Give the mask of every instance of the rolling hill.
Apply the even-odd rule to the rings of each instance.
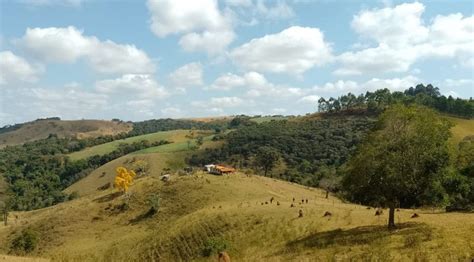
[[[9,132],[0,133],[0,148],[9,145],[15,145],[40,139],[46,138],[51,134],[55,134],[59,137],[75,137],[80,138],[95,137],[105,135],[114,135],[125,132],[129,132],[132,128],[132,125],[128,123],[102,120],[38,120],[22,124],[19,128]]]
[[[175,130],[171,131],[165,131],[142,135],[130,137],[129,138],[117,140],[110,142],[86,148],[80,151],[74,152],[68,155],[73,160],[83,159],[95,155],[103,155],[109,153],[118,148],[121,143],[125,143],[129,144],[135,142],[143,140],[147,140],[151,143],[156,142],[162,140],[166,140],[173,143],[178,142],[182,142],[188,139],[186,137],[191,132],[188,130]],[[209,135],[209,132],[202,131],[201,134]]]
[[[214,256],[208,258],[203,255],[209,247],[209,240],[219,243],[225,243],[227,251],[235,261],[325,261],[333,259],[344,260],[348,259],[377,261],[424,260],[431,261],[435,260],[450,261],[470,259],[474,254],[474,241],[470,233],[474,230],[474,215],[459,213],[437,213],[430,210],[401,210],[395,215],[400,228],[390,233],[386,228],[386,215],[374,217],[374,210],[358,205],[344,203],[333,195],[325,200],[323,191],[269,178],[247,175],[239,173],[227,176],[214,176],[199,172],[190,176],[173,175],[170,182],[159,181],[157,173],[138,179],[131,188],[128,210],[121,209],[127,198],[111,189],[95,192],[78,199],[40,210],[28,212],[16,212],[11,215],[10,227],[0,226],[0,252],[8,252],[9,241],[18,234],[21,229],[29,227],[41,236],[38,248],[34,255],[60,261],[214,261]],[[161,200],[159,213],[154,216],[148,216],[147,197],[151,194],[158,194]],[[300,208],[304,214],[302,218],[297,218]],[[410,218],[415,211],[420,217]],[[333,215],[323,217],[326,210]],[[301,199],[308,199],[308,203],[301,204]],[[297,199],[292,209],[293,198]]]

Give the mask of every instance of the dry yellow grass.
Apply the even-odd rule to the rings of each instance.
[[[40,258],[28,257],[22,257],[14,256],[0,255],[0,262],[47,262],[51,260],[49,259]]]
[[[116,208],[125,201],[125,196],[116,195],[113,189],[92,193],[76,200],[40,210],[28,212],[16,212],[11,215],[11,226],[0,228],[0,252],[7,252],[9,242],[20,229],[30,226],[42,236],[39,248],[34,255],[61,261],[150,261],[154,259],[164,261],[209,261],[200,254],[208,238],[217,237],[228,242],[230,246],[228,252],[234,261],[326,261],[330,260],[399,261],[423,260],[430,261],[450,261],[467,260],[474,256],[472,233],[474,229],[474,214],[452,213],[434,213],[430,210],[401,210],[395,214],[401,229],[391,232],[386,229],[387,210],[381,217],[374,216],[374,210],[358,205],[344,203],[334,196],[325,200],[323,191],[268,178],[238,174],[223,177],[198,173],[192,176],[173,176],[169,183],[161,182],[156,174],[140,179],[131,187],[130,208],[123,212]],[[162,201],[160,211],[153,217],[146,217],[149,207],[146,203],[147,196],[152,193],[158,193]],[[322,217],[325,211],[332,212],[332,217]],[[298,218],[299,208],[303,210],[304,217]],[[299,204],[300,200],[308,198],[308,204]],[[420,218],[410,218],[414,212],[420,214]],[[294,196],[296,207],[290,208]],[[269,202],[271,197],[275,198],[273,204]]]
[[[9,145],[15,145],[24,143],[30,141],[46,138],[51,134],[56,134],[60,137],[76,137],[80,138],[95,137],[103,135],[113,135],[125,132],[129,132],[132,128],[131,124],[100,120],[43,120],[41,121],[34,121],[25,124],[17,130],[1,134],[0,135],[0,148]]]

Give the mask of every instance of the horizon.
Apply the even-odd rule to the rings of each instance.
[[[163,0],[102,2],[94,0],[9,0],[0,2],[0,127],[47,117],[58,117],[69,120],[92,119],[135,121],[165,118],[182,119],[239,115],[303,115],[317,111],[317,100],[321,97],[337,97],[350,92],[358,94],[385,88],[395,91],[402,91],[418,84],[432,84],[440,89],[442,95],[468,99],[474,96],[474,17],[472,1],[458,1],[454,3],[443,1],[343,1],[313,1],[207,0],[197,4],[184,1],[167,1]]]

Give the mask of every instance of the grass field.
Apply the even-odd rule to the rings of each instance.
[[[124,143],[130,143],[137,142],[143,140],[148,140],[150,143],[162,140],[167,140],[174,143],[178,143],[187,140],[186,135],[189,135],[189,130],[174,130],[172,131],[166,131],[137,136],[126,138],[127,139],[117,140],[103,144],[87,148],[83,150],[69,154],[69,156],[72,160],[76,160],[86,158],[95,155],[103,155],[109,153],[118,148],[119,144]]]
[[[374,216],[374,210],[358,205],[344,203],[334,196],[325,199],[323,191],[269,178],[239,174],[221,177],[200,173],[190,176],[173,175],[169,183],[160,182],[156,173],[147,177],[138,179],[132,187],[128,210],[122,211],[116,209],[127,199],[122,195],[117,195],[113,189],[97,192],[75,200],[40,210],[28,212],[16,212],[11,215],[11,225],[7,227],[0,226],[0,252],[8,252],[8,243],[21,228],[30,227],[39,232],[42,237],[38,248],[34,255],[60,261],[215,261],[215,255],[210,258],[202,256],[207,240],[212,239],[227,243],[227,251],[234,261],[343,261],[352,260],[375,261],[467,261],[474,256],[474,241],[471,234],[474,229],[474,214],[452,213],[434,213],[430,210],[401,210],[395,214],[399,229],[391,232],[386,229],[387,209],[382,216]],[[147,196],[153,193],[159,194],[161,201],[159,213],[152,217],[148,216]],[[410,218],[415,211],[421,216],[415,219]],[[330,217],[322,217],[326,211],[333,213]],[[304,215],[301,219],[297,217],[300,208]],[[308,203],[300,204],[301,199],[308,199]],[[292,208],[293,198],[296,206]]]
[[[455,125],[451,129],[453,136],[450,140],[457,145],[463,138],[470,135],[474,135],[474,120],[472,119],[466,119],[451,117],[445,117],[449,120]]]

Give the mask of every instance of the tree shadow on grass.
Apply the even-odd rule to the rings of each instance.
[[[153,217],[157,212],[152,209],[149,209],[148,211],[142,214],[141,214],[134,218],[129,221],[130,224],[136,224],[146,219]]]
[[[422,237],[419,239],[425,241],[430,239],[432,234],[432,229],[425,224],[415,223],[404,223],[398,225],[396,230],[390,230],[385,226],[364,226],[345,230],[339,229],[328,231],[315,233],[294,241],[288,242],[286,246],[288,250],[286,251],[296,250],[300,248],[328,248],[332,246],[349,246],[369,244],[374,243],[374,242],[393,235],[406,236],[416,235]]]
[[[92,201],[100,203],[108,202],[124,194],[121,192],[115,192],[95,199]]]

